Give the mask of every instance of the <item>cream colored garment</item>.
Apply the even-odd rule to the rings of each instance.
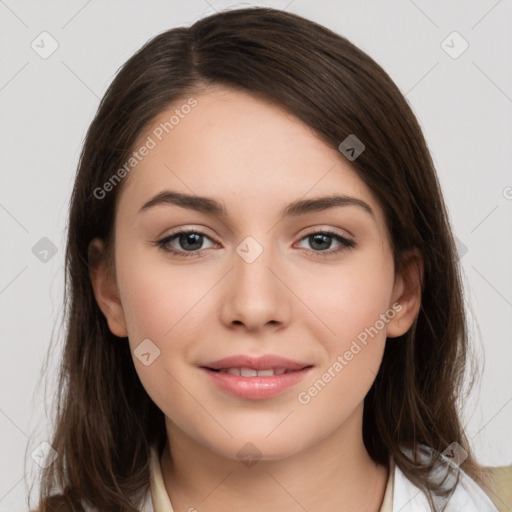
[[[164,484],[160,462],[160,457],[155,447],[152,447],[150,463],[151,471],[150,484],[152,508],[149,499],[143,512],[174,512]],[[392,512],[393,500],[394,470],[394,464],[392,458],[389,475],[385,491],[383,502],[379,512]]]

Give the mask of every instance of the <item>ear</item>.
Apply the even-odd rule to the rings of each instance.
[[[397,273],[395,280],[390,307],[395,304],[394,310],[397,312],[394,318],[387,324],[386,335],[391,338],[400,336],[406,333],[413,323],[420,309],[423,283],[424,269],[423,257],[418,249],[414,248],[404,255],[405,265],[401,272]],[[397,303],[401,306],[400,310]]]
[[[99,238],[95,238],[90,243],[88,249],[88,259],[90,271],[90,277],[96,300],[107,321],[110,331],[115,335],[119,337],[127,337],[127,329],[124,314],[113,271],[109,267],[106,257],[104,243]]]

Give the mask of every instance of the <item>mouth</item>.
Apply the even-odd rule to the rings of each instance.
[[[268,354],[259,356],[241,355],[236,355],[227,357],[214,361],[203,364],[202,367],[215,371],[229,371],[233,374],[242,375],[242,370],[247,377],[257,376],[250,372],[265,372],[272,371],[276,374],[283,374],[290,371],[301,370],[308,366],[313,366],[304,362],[296,361],[277,355]],[[241,373],[232,373],[236,371]]]
[[[226,374],[239,376],[247,378],[258,377],[270,377],[276,375],[282,375],[288,373],[296,372],[306,368],[310,368],[312,366],[306,366],[299,370],[293,370],[282,368],[272,368],[260,370],[257,370],[253,368],[241,367],[243,368],[224,368],[218,369],[210,368],[206,367],[205,369],[222,374]]]
[[[299,383],[313,367],[314,365],[290,360],[277,356],[268,355],[255,358],[248,356],[233,356],[199,366],[206,373],[210,381],[223,391],[229,394],[248,400],[259,400],[271,398],[280,394]]]

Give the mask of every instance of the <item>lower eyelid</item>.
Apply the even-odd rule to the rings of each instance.
[[[186,251],[181,249],[177,249],[171,246],[171,249],[166,248],[170,243],[172,241],[176,240],[180,235],[189,234],[197,234],[209,240],[216,246],[220,245],[214,239],[205,233],[197,230],[186,230],[173,233],[155,242],[156,245],[159,245],[162,250],[180,255],[196,255],[201,253],[203,251],[214,247],[203,247],[203,248],[191,251]],[[341,245],[334,249],[329,249],[322,251],[316,251],[312,249],[302,248],[307,250],[307,251],[321,255],[326,255],[336,253],[345,249],[348,250],[356,246],[354,241],[340,234],[333,232],[319,230],[308,233],[300,238],[299,243],[314,235],[319,234],[327,235],[337,241]]]

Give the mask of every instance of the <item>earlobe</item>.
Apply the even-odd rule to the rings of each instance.
[[[423,257],[418,249],[414,247],[405,257],[405,267],[396,278],[393,293],[393,299],[390,305],[396,313],[393,319],[387,324],[386,335],[389,339],[400,336],[406,333],[412,325],[421,307],[421,298],[423,285],[424,267]]]
[[[90,277],[96,301],[107,321],[110,331],[115,335],[119,337],[127,337],[127,329],[121,302],[113,274],[109,269],[106,259],[103,241],[98,238],[94,238],[90,243],[88,249],[88,259],[90,271]]]

